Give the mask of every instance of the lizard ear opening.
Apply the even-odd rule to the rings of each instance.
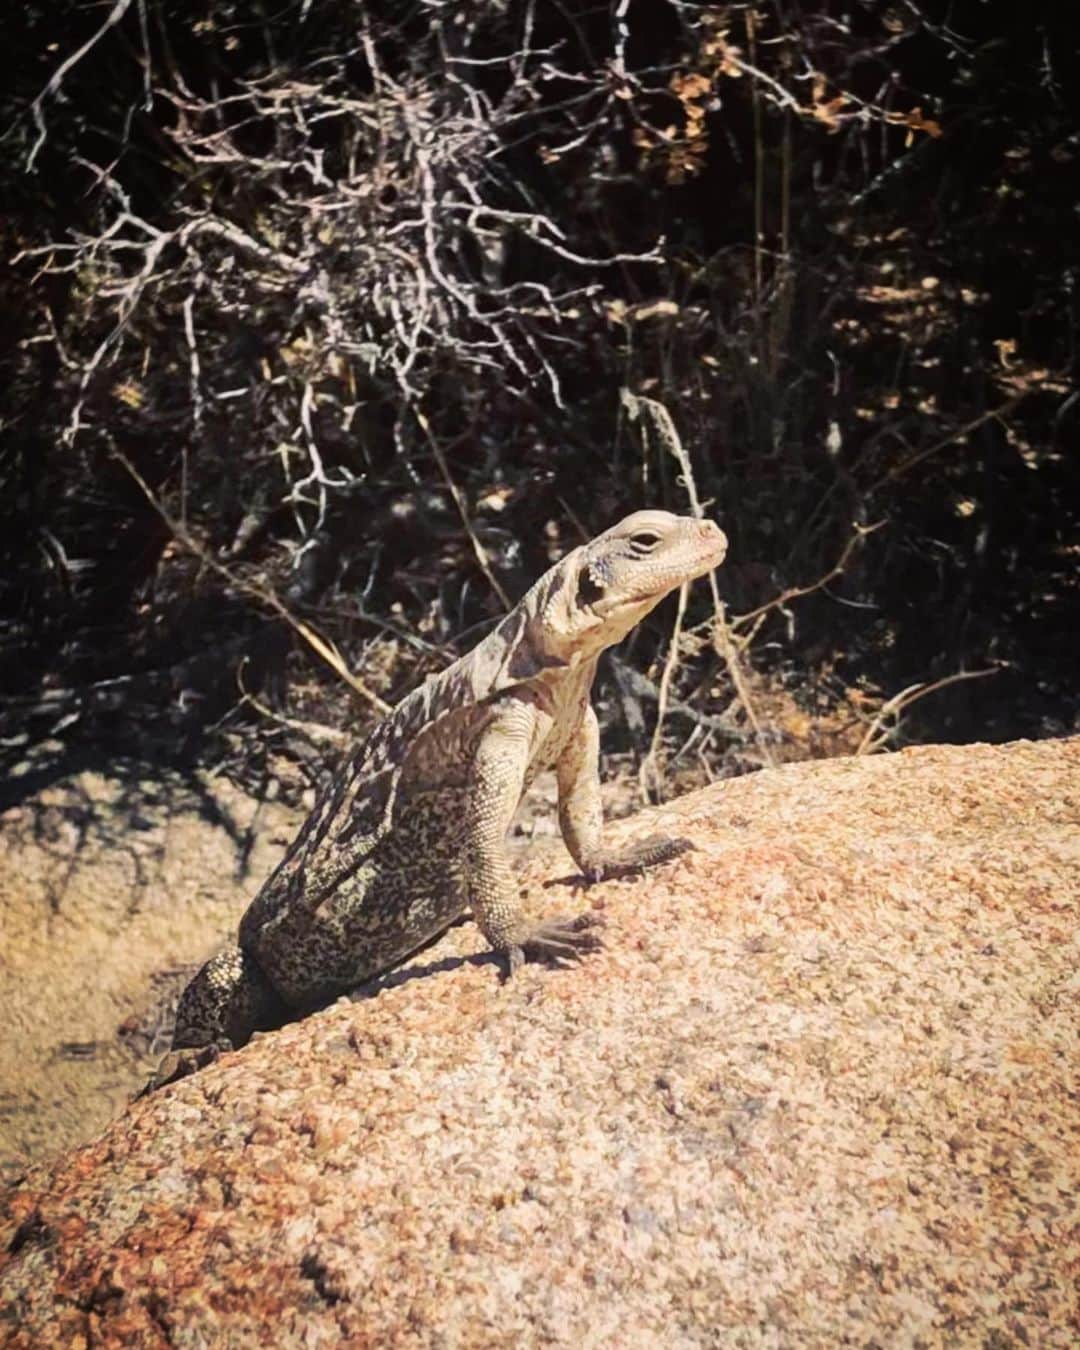
[[[581,568],[578,575],[576,598],[578,605],[584,607],[591,606],[604,595],[606,587],[602,578],[594,564],[590,563]]]

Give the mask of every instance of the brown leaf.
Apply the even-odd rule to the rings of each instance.
[[[840,125],[837,115],[843,107],[848,103],[847,95],[841,94],[826,102],[814,102],[812,109],[813,116],[824,124],[832,131],[838,130]]]

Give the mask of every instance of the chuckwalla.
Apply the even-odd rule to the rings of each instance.
[[[503,841],[524,791],[538,772],[552,767],[557,771],[560,829],[572,858],[588,879],[668,860],[687,846],[686,841],[649,838],[619,852],[604,848],[598,774],[598,725],[589,699],[599,654],[620,640],[674,588],[720,565],[727,539],[714,523],[649,509],[637,512],[568,554],[542,576],[498,626],[469,653],[411,693],[351,752],[240,922],[238,942],[210,960],[189,983],[178,1008],[171,1067],[154,1081],[166,1081],[269,1028],[393,967],[469,911],[511,975],[528,959],[562,964],[599,945],[592,914],[530,926],[519,912],[518,893]]]

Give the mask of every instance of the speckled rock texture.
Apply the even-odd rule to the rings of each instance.
[[[1080,1272],[1077,915],[1080,892],[1080,741],[927,749],[885,757],[800,764],[698,791],[627,828],[687,833],[698,849],[646,878],[596,886],[586,898],[536,864],[522,878],[537,909],[605,908],[608,949],[572,971],[529,968],[503,988],[473,925],[460,926],[378,987],[279,1031],[126,1111],[99,1140],[30,1173],[0,1206],[0,1339],[11,1345],[700,1346],[1075,1346]]]
[[[99,1134],[146,1078],[168,1040],[156,1050],[123,1030],[148,1019],[157,977],[199,960],[234,928],[255,886],[277,862],[302,816],[275,799],[257,803],[219,778],[163,772],[145,778],[114,765],[112,777],[88,770],[55,781],[0,816],[0,1179],[25,1171],[26,1159],[43,1160]]]

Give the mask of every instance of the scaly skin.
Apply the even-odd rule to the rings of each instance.
[[[397,965],[469,910],[511,976],[525,961],[570,962],[600,945],[593,915],[548,921],[531,929],[522,916],[504,840],[521,797],[536,773],[554,767],[558,777],[560,827],[572,857],[588,879],[665,861],[689,846],[682,840],[649,839],[621,853],[604,848],[598,774],[599,732],[589,698],[598,656],[620,640],[670,591],[721,564],[727,540],[714,523],[642,510],[567,555],[541,578],[494,631],[463,658],[413,692],[350,755],[240,922],[239,943],[213,958],[194,978],[181,999],[173,1044],[179,1055],[159,1072],[155,1086],[280,1022]]]

